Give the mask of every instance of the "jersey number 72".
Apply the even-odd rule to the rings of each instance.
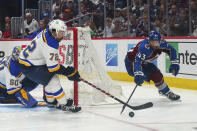
[[[23,50],[23,55],[26,59],[29,55],[29,53],[33,52],[36,47],[36,43],[35,40],[31,42],[31,45],[28,45],[24,51]]]

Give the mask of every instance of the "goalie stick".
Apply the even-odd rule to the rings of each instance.
[[[139,110],[149,108],[153,106],[153,104],[154,103],[150,102],[137,106],[133,106],[129,105],[116,97],[103,90],[91,83],[81,78],[80,79],[80,80],[94,88],[98,90],[108,96],[112,98],[120,103],[125,105],[131,109],[135,110]]]

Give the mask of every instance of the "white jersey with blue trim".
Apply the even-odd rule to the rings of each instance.
[[[32,66],[47,65],[48,69],[50,72],[57,71],[60,67],[59,63],[58,62],[58,53],[59,43],[52,35],[49,31],[49,29],[47,28],[40,32],[32,41],[30,45],[29,45],[20,53],[19,58],[19,63],[24,65],[27,66]]]
[[[6,82],[4,69],[4,65],[2,64],[0,64],[0,88],[6,88]]]
[[[0,62],[0,87],[2,88],[6,88],[8,94],[12,94],[16,92],[21,89],[22,85],[21,87],[20,81],[22,81],[25,77],[17,66],[16,67],[15,60],[14,62],[11,58],[11,56],[7,56],[9,57],[4,57]]]

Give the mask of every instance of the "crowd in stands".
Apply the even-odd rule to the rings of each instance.
[[[5,39],[11,39],[12,38],[11,25],[11,20],[9,16],[7,16],[4,18],[5,24],[4,25],[4,29],[2,30],[0,30],[0,38]]]
[[[153,29],[159,31],[162,36],[197,36],[197,0],[180,0],[129,0],[129,3],[125,0],[106,0],[106,4],[104,7],[104,0],[82,0],[80,4],[80,8],[78,8],[78,0],[54,0],[52,8],[50,8],[50,5],[46,5],[44,10],[41,12],[39,21],[33,18],[31,13],[25,13],[24,30],[24,34],[25,38],[29,39],[34,38],[36,34],[40,32],[44,27],[45,29],[51,18],[52,19],[60,19],[66,22],[68,27],[72,27],[79,26],[79,19],[72,21],[72,19],[83,16],[80,21],[80,26],[88,26],[93,30],[92,37],[146,37],[149,31]],[[5,39],[11,38],[12,35],[10,23],[10,17],[6,16],[4,29],[0,33],[1,37]],[[104,10],[106,6],[106,17],[104,17]]]

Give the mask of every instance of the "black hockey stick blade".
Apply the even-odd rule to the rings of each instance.
[[[147,103],[140,105],[136,106],[132,106],[132,109],[135,110],[140,110],[149,108],[153,106],[153,103],[151,102],[147,102]],[[128,105],[127,104],[127,106],[128,106]]]
[[[98,87],[91,83],[81,78],[80,79],[80,80],[94,88],[98,90],[108,96],[114,99],[119,102],[119,103],[124,104],[128,107],[134,110],[139,110],[149,108],[153,106],[153,103],[151,102],[146,103],[142,105],[137,106],[133,106],[129,105],[116,97],[112,95]]]

